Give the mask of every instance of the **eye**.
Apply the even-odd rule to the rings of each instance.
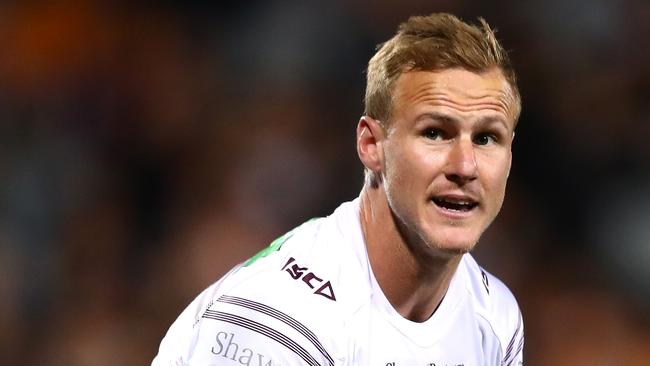
[[[493,134],[487,133],[480,133],[482,134],[477,134],[474,138],[474,143],[478,145],[487,145],[491,142],[493,143],[497,141],[497,137]]]
[[[423,136],[427,138],[427,139],[436,140],[442,137],[441,131],[437,129],[432,128],[428,128],[424,130],[423,135]]]

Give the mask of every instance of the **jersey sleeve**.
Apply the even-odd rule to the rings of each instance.
[[[259,286],[259,281],[252,281],[247,286],[238,286],[235,290],[224,291],[217,283],[206,290],[186,308],[172,325],[161,343],[158,354],[152,362],[152,366],[207,365],[263,365],[267,366],[280,365],[335,365],[334,358],[322,342],[323,338],[311,325],[297,319],[295,309],[303,303],[299,297],[290,297],[278,295],[276,300],[270,296],[270,286]]]
[[[510,340],[505,349],[502,365],[507,366],[518,366],[523,365],[524,332],[523,318],[522,317],[521,312],[518,312],[518,316],[516,325],[512,333]]]
[[[492,309],[495,321],[495,326],[500,339],[502,353],[501,366],[516,366],[523,365],[524,325],[522,314],[517,301],[511,291],[507,288],[505,284],[488,273],[489,280],[494,294],[492,305]]]
[[[183,311],[162,340],[158,354],[153,361],[152,366],[209,365],[258,365],[262,366],[323,365],[343,365],[347,356],[348,337],[341,330],[345,321],[334,291],[338,267],[331,265],[337,261],[323,261],[323,253],[313,249],[316,244],[316,229],[321,221],[311,220],[274,241],[269,247],[236,268],[202,293]]]
[[[159,347],[158,353],[152,362],[152,366],[176,366],[187,365],[190,358],[197,343],[198,339],[202,315],[213,303],[212,299],[218,292],[220,285],[228,276],[227,274],[220,280],[206,289],[189,304],[172,324],[163,338]]]

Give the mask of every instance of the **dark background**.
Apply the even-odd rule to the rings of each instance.
[[[511,54],[519,76],[524,105],[514,144],[514,161],[502,214],[484,236],[475,253],[484,266],[507,283],[518,298],[526,320],[526,365],[649,365],[650,356],[650,1],[560,0],[493,1],[483,5],[467,1],[224,1],[218,6],[206,1],[113,2],[93,1],[3,1],[0,6],[0,360],[6,365],[148,365],[166,330],[183,308],[202,290],[232,266],[255,253],[279,235],[311,217],[327,215],[341,202],[355,198],[362,185],[362,170],[354,149],[354,130],[363,107],[364,70],[376,44],[387,40],[409,15],[448,10],[471,22],[485,16]]]

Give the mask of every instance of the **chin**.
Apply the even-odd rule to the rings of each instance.
[[[438,252],[448,255],[452,256],[456,256],[465,254],[469,252],[474,248],[474,244],[468,244],[448,245],[450,244],[444,245],[439,245],[441,244],[435,245],[431,246]]]
[[[428,246],[437,252],[448,255],[453,256],[461,255],[469,252],[474,248],[478,241],[478,237],[474,235],[453,234],[454,233],[441,237],[433,237],[428,242]]]

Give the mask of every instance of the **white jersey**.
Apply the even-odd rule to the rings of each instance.
[[[377,283],[370,267],[359,219],[359,199],[342,205],[329,217],[309,221],[274,241],[270,247],[234,269],[198,296],[181,314],[168,330],[152,366],[176,365],[303,365],[450,366],[521,365],[524,340],[522,318],[514,297],[503,283],[480,268],[468,253],[464,256],[439,307],[427,322],[417,323],[403,318],[390,304]]]

